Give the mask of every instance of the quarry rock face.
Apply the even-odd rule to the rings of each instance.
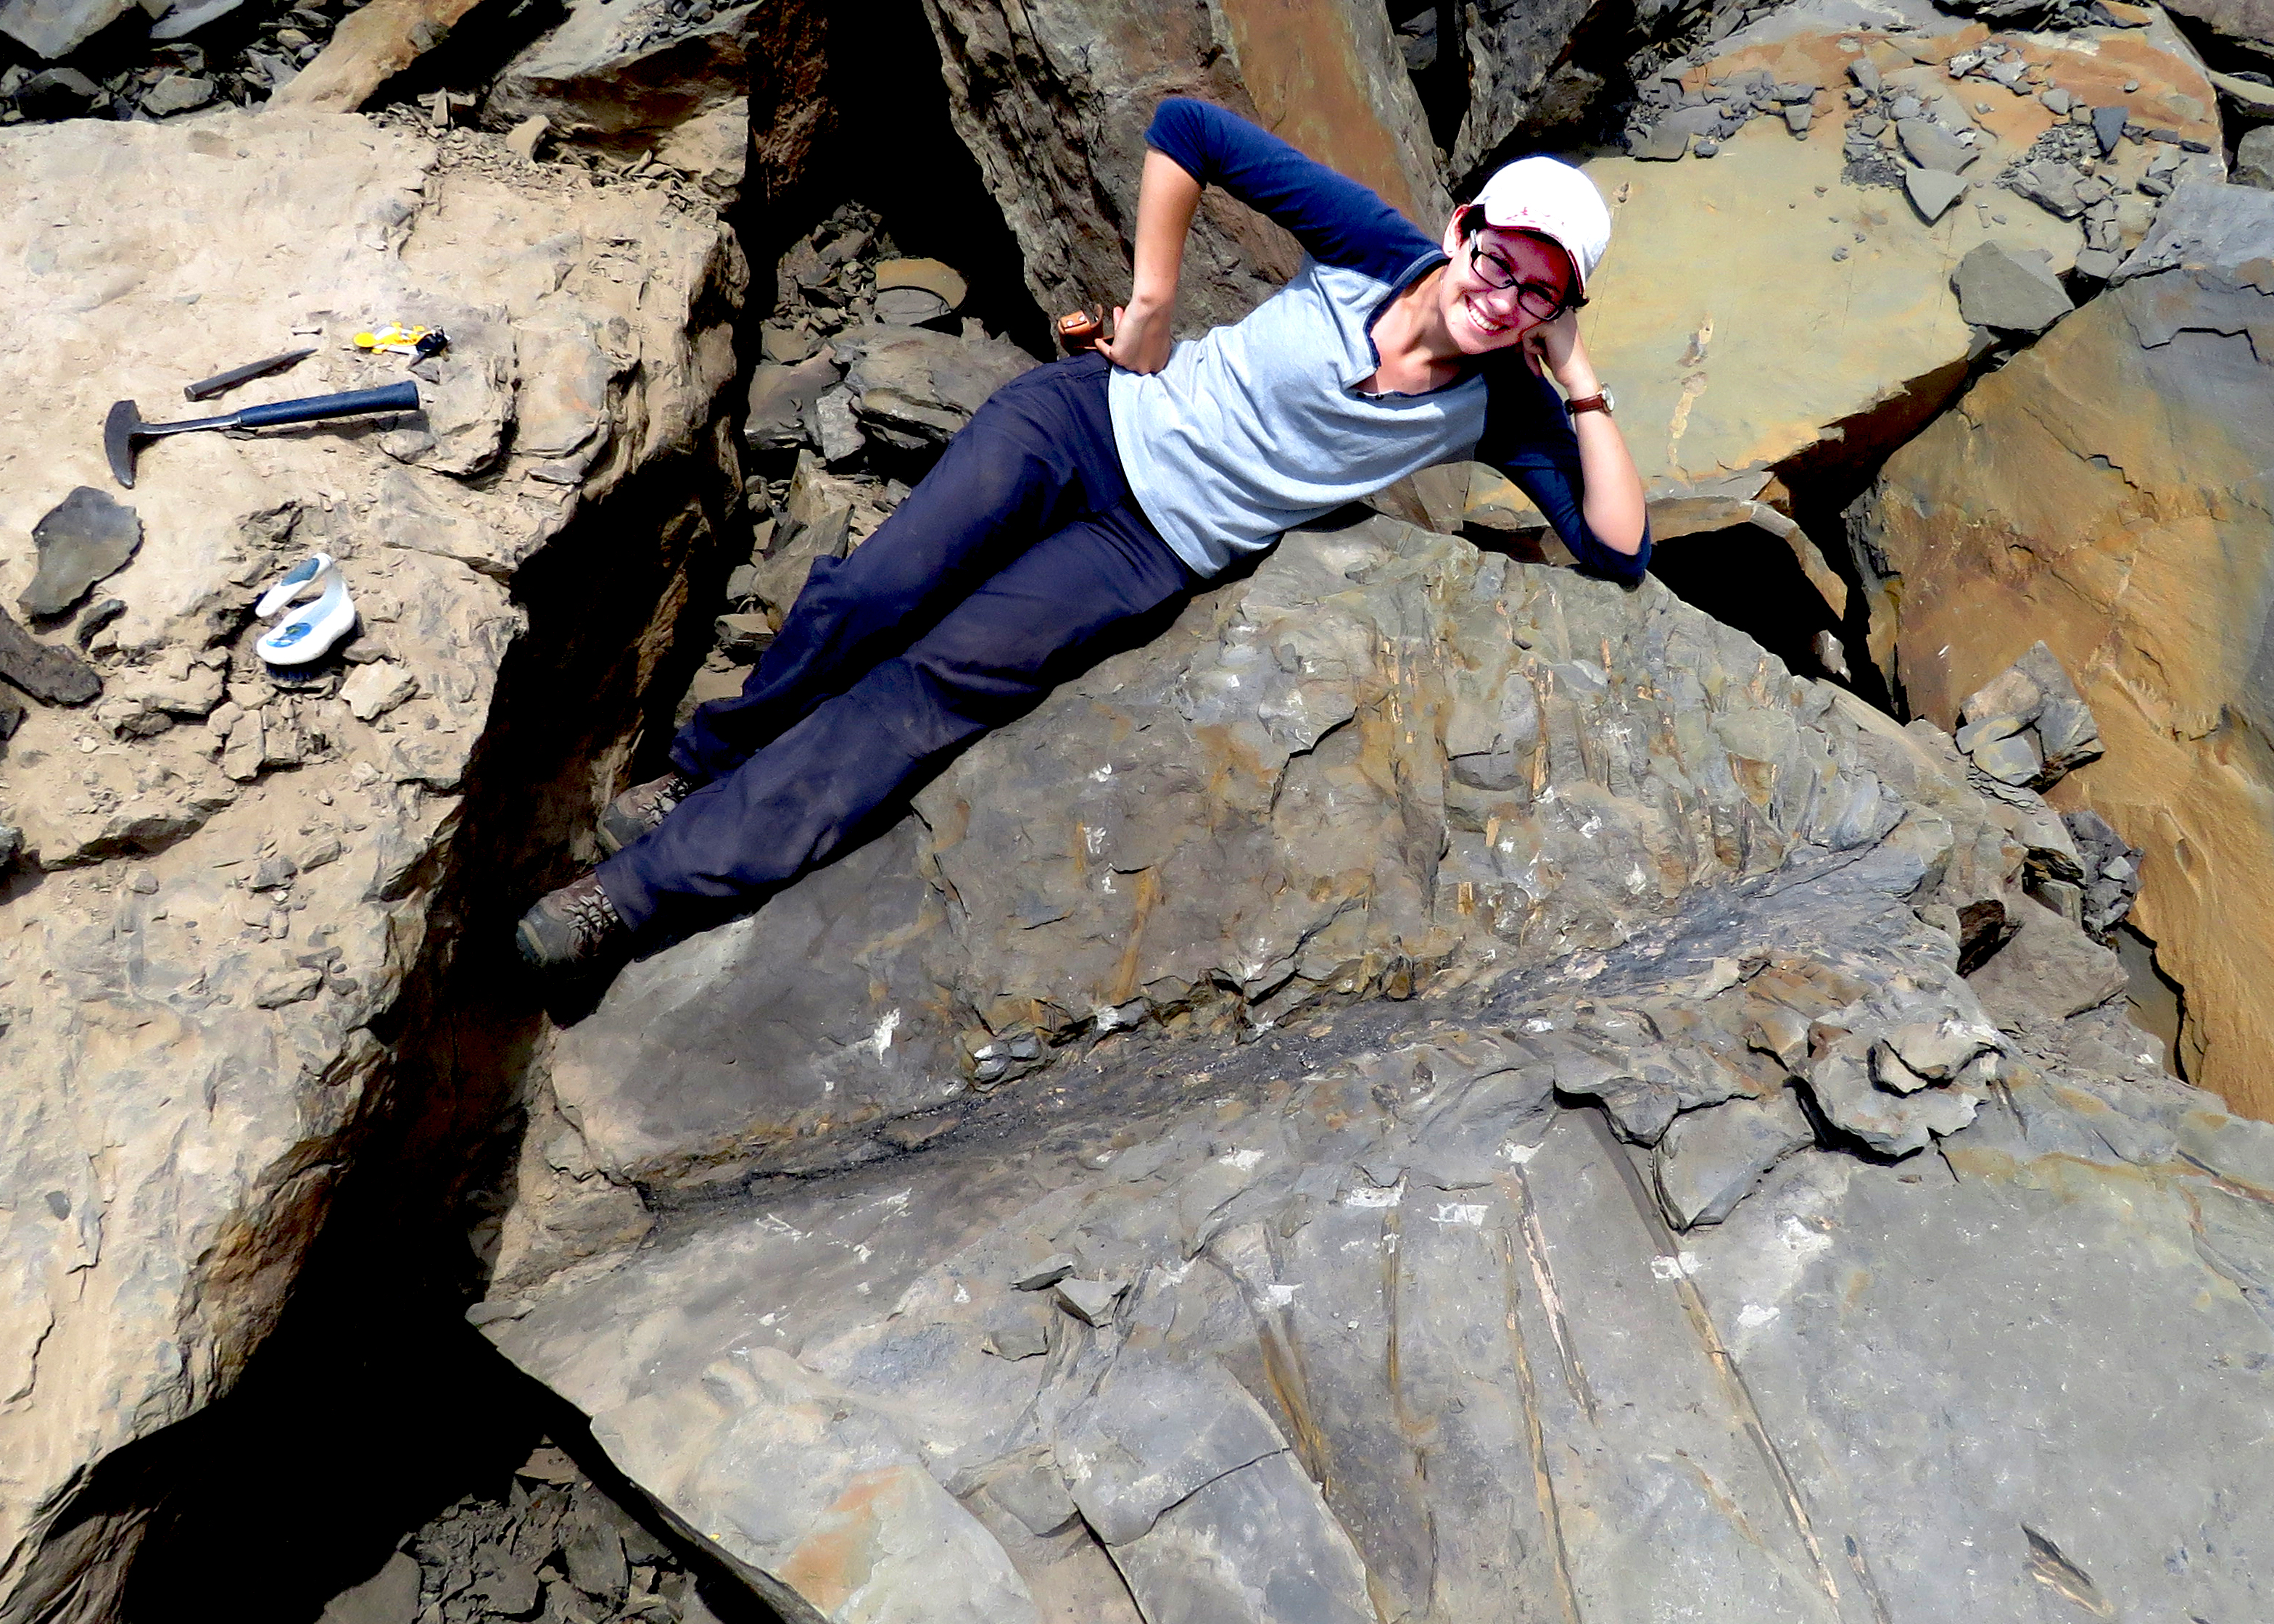
[[[2274,1137],[2162,1074],[2155,1044],[2122,1018],[2121,975],[2074,999],[2018,952],[1991,1011],[1961,967],[1965,917],[2012,906],[2058,968],[2093,944],[2015,888],[2022,857],[1949,748],[1782,669],[1654,585],[1630,593],[1374,518],[1291,537],[1248,578],[1204,595],[1158,640],[1108,660],[956,763],[894,833],[735,924],[634,965],[587,1018],[556,1034],[482,1324],[511,1358],[588,1414],[611,1459],[788,1618],[1464,1619],[1504,1614],[1646,1616],[1682,1598],[1716,1618],[2029,1617],[2046,1587],[2094,1607],[2254,1607],[2263,1582],[2245,1560],[2170,1568],[2172,1550],[2255,1535],[2250,1428],[2268,1403],[2253,1268],[2196,1246],[2201,1212],[2248,1259],[2274,1241],[2248,1183]],[[2157,1418],[2181,1403],[2204,1420],[2176,1441]],[[2087,1357],[2106,1380],[2081,1397],[2063,1380]]]
[[[1449,209],[1422,109],[1380,5],[1349,0],[1299,7],[1243,0],[1204,9],[1135,11],[1098,0],[1052,0],[1045,5],[1001,4],[995,0],[927,0],[957,130],[975,155],[1023,252],[1029,289],[1048,312],[1125,303],[1144,131],[1161,98],[1194,94],[1239,111],[1370,186],[1433,232]],[[1186,256],[1178,331],[1193,334],[1245,314],[1294,271],[1299,252],[1286,235],[1219,195],[1205,199]]]
[[[1887,579],[1901,607],[1891,623],[1895,668],[1919,714],[1954,722],[1961,700],[2041,639],[2074,680],[2097,722],[2107,755],[2052,792],[2059,806],[2095,810],[2148,856],[2137,921],[2170,973],[2187,987],[2189,1075],[2246,1110],[2274,1109],[2262,1059],[2269,1036],[2259,989],[2273,966],[2262,904],[2274,846],[2255,740],[2263,729],[2266,471],[2274,456],[2266,412],[2274,325],[2274,197],[2249,188],[2201,186],[2177,192],[2117,286],[2055,328],[2024,357],[1981,381],[1951,412],[1894,458],[1853,517],[1862,563]]]
[[[327,1224],[377,1226],[342,1190],[420,1192],[399,1244],[543,1401],[551,1443],[358,1540],[374,1559],[326,1619],[712,1619],[765,1604],[795,1624],[1700,1619],[1864,1624],[2268,1616],[2274,1129],[2267,1127],[2263,633],[2274,234],[2260,148],[2218,122],[2264,88],[2225,72],[2268,33],[2251,5],[2202,0],[2192,35],[2149,6],[1814,0],[1758,8],[1211,4],[937,0],[859,14],[802,0],[594,0],[492,20],[452,0],[228,16],[236,1],[0,0],[0,32],[59,66],[0,75],[0,294],[11,312],[0,529],[0,1623],[124,1617],[151,1459],[235,1449],[228,1396],[290,1303],[343,1289]],[[1618,219],[1583,320],[1667,541],[1751,526],[1781,542],[1895,710],[1803,677],[1653,579],[1627,590],[1455,528],[1538,524],[1508,483],[1440,469],[1299,532],[941,767],[899,822],[746,915],[546,1006],[504,973],[511,915],[595,857],[591,813],[659,760],[675,710],[740,688],[818,560],[862,546],[990,390],[1042,361],[993,329],[1125,298],[1144,126],[1164,94],[1215,99],[1375,188],[1425,227],[1517,132],[1569,133]],[[832,99],[913,27],[1041,308],[871,199],[808,184],[876,136]],[[1239,318],[1296,267],[1290,238],[1212,194],[1188,248],[1178,331]],[[122,489],[100,430],[122,398],[153,421],[412,378],[418,411],[145,442]],[[262,592],[320,551],[354,594],[355,630],[300,676],[256,656]],[[2174,1078],[2127,915],[2186,991]],[[354,335],[399,319],[448,331],[425,359],[358,350]],[[301,347],[297,365],[190,406],[185,381]],[[1837,544],[1811,523],[1893,453]]]
[[[727,478],[700,441],[734,361],[719,327],[742,285],[739,249],[716,222],[644,188],[556,188],[491,171],[458,147],[357,117],[226,113],[192,128],[88,121],[0,133],[11,184],[0,221],[0,300],[40,344],[11,351],[9,475],[0,498],[0,596],[16,602],[57,554],[34,546],[34,527],[77,486],[129,502],[142,538],[82,567],[60,612],[17,628],[40,668],[86,673],[86,684],[38,683],[8,745],[0,811],[20,846],[0,905],[0,1015],[7,1201],[0,1209],[0,1613],[41,1617],[66,1594],[100,1617],[133,1530],[71,1515],[93,1463],[221,1397],[272,1324],[365,1125],[387,1096],[396,1058],[379,1034],[418,962],[501,672],[527,624],[511,588],[519,568],[635,476],[663,512],[686,511]],[[373,313],[414,311],[451,332],[450,350],[415,370],[428,410],[234,438],[190,434],[142,446],[131,493],[114,485],[99,432],[112,400],[132,397],[153,421],[214,410],[182,402],[184,382],[294,343],[317,350],[290,372],[240,387],[219,408],[395,382],[406,362],[354,350]],[[335,559],[361,616],[346,653],[282,683],[253,655],[255,599],[313,551]]]
[[[1786,505],[1786,486],[1835,465],[1865,469],[1932,417],[1962,385],[1977,343],[1953,270],[1988,246],[2066,274],[2087,255],[2137,245],[2174,174],[2220,178],[2215,99],[2193,50],[2171,25],[1999,34],[2000,57],[1983,59],[1988,28],[1922,4],[1855,8],[1808,2],[1752,22],[1665,71],[1644,105],[1626,157],[1595,157],[1584,165],[1613,207],[1616,229],[1581,320],[1592,357],[1617,389],[1622,424],[1662,531],[1736,499]],[[2172,139],[2120,142],[2112,156],[2094,159],[2097,202],[2052,208],[2026,193],[2039,161],[2067,177],[2091,133],[2047,102],[2120,105]],[[1948,199],[1923,212],[1906,185],[1924,177],[1949,180]]]

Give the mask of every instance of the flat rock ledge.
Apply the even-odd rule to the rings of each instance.
[[[645,487],[667,514],[732,470],[704,467],[714,401],[734,369],[724,327],[746,277],[718,218],[635,185],[610,188],[449,160],[433,140],[354,116],[221,114],[187,126],[82,120],[0,132],[0,302],[11,312],[0,501],[0,598],[15,602],[35,577],[34,524],[78,485],[110,492],[139,516],[139,550],[26,636],[74,658],[100,694],[14,706],[0,817],[23,838],[0,914],[0,1616],[43,1616],[64,1592],[100,1612],[134,1532],[96,1518],[49,1538],[94,1462],[220,1397],[268,1327],[395,1066],[381,1030],[417,965],[507,655],[527,631],[514,579],[591,502],[675,458],[687,467]],[[353,332],[400,317],[446,327],[451,350],[418,369],[425,411],[237,438],[206,432],[146,444],[132,491],[115,487],[100,432],[111,402],[132,397],[152,421],[396,380],[401,360],[358,357]],[[288,689],[253,655],[252,604],[285,569],[318,549],[339,560],[362,616],[345,665]],[[257,357],[311,344],[314,357],[202,409],[182,401],[184,383]]]
[[[1901,729],[1647,585],[1630,593],[1376,519],[1306,533],[959,760],[897,831],[742,921],[635,966],[588,1019],[556,1034],[480,1323],[510,1358],[576,1405],[628,1477],[793,1620],[1472,1620],[1490,1617],[1885,1620],[2263,1612],[2254,1559],[2266,1510],[2274,1133],[2167,1078],[2111,984],[2072,1014],[2052,973],[2005,970],[1993,1010],[1958,965],[2007,935],[2072,967],[2091,943],[2019,890],[2029,847],[1935,729]]]

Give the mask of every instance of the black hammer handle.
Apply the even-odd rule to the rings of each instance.
[[[249,406],[233,414],[236,426],[249,428],[311,421],[380,411],[418,410],[420,402],[416,381],[408,380],[386,387]]]

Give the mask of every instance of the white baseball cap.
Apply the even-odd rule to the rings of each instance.
[[[1579,169],[1550,157],[1538,154],[1514,161],[1495,171],[1470,207],[1481,207],[1487,223],[1495,228],[1540,232],[1562,247],[1572,259],[1581,291],[1607,249],[1611,229],[1610,214],[1596,185]]]

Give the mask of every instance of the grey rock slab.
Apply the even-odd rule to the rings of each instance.
[[[1367,1569],[1313,1483],[1290,1455],[1275,1454],[1209,1483],[1165,1515],[1143,1538],[1110,1550],[1148,1624],[1273,1624],[1299,1619],[1308,1624],[1373,1624],[1380,1616],[1368,1594]]]
[[[178,0],[169,5],[151,28],[149,38],[156,41],[169,41],[187,37],[207,25],[235,11],[242,6],[244,0]]]
[[[1939,219],[1967,190],[1969,184],[1954,174],[1938,169],[1918,169],[1906,170],[1903,178],[1906,194],[1923,219],[1931,223]]]
[[[2266,124],[2245,132],[2237,142],[2235,162],[2230,177],[2235,184],[2263,190],[2274,190],[2274,124]]]
[[[1094,1395],[1060,1419],[1051,1447],[1065,1471],[1068,1492],[1088,1522],[1110,1548],[1125,1545],[1149,1532],[1163,1512],[1212,1482],[1288,1447],[1262,1407],[1214,1361],[1178,1362],[1131,1351],[1118,1357]]]
[[[743,435],[753,447],[762,449],[786,449],[804,443],[815,405],[823,392],[838,385],[843,372],[832,350],[826,349],[789,365],[764,361],[752,372]]]
[[[1794,1158],[1723,1225],[1694,1237],[1695,1282],[1828,1550],[1838,1559],[1842,1593],[1870,1586],[1891,1619],[2122,1617],[2140,1612],[2250,1616],[2263,1609],[2269,1579],[2254,1553],[2209,1560],[2207,1545],[2234,1553],[2238,1514],[2211,1485],[2235,1480],[2244,1441],[2273,1396],[2260,1322],[2240,1292],[2197,1255],[2182,1180],[2152,1180],[2052,1155],[2018,1165],[1962,1134],[1945,1146],[1960,1182],[1939,1179],[1934,1162],[1885,1169],[1825,1157]],[[1937,1459],[1931,1496],[1886,1495],[1895,1460]],[[2068,1567],[2049,1570],[2026,1530],[2058,1545]],[[2176,1413],[2188,1416],[2181,1460],[2168,1455]],[[1992,1365],[2012,1379],[1977,1384],[1960,1372]],[[1836,1449],[1800,1447],[1808,1435],[1837,1436]],[[1939,1549],[1963,1558],[1923,1560],[1903,1554]],[[1952,1316],[1952,1302],[1979,1304],[1980,1312]]]
[[[415,1624],[418,1613],[420,1568],[417,1560],[406,1553],[397,1552],[369,1579],[336,1596],[325,1605],[317,1624]]]
[[[1986,1013],[2000,1026],[2010,1031],[2033,1019],[2067,1018],[2107,1002],[2123,993],[2128,978],[2117,955],[2090,939],[2077,925],[2031,900],[2023,900],[2009,911],[2020,930],[1969,979]]]
[[[1827,1121],[1877,1154],[1894,1158],[1909,1157],[1926,1148],[1935,1138],[1955,1132],[1974,1121],[1982,1096],[1957,1086],[1935,1086],[1904,1094],[1880,1087],[1870,1061],[1871,1042],[1853,1036],[1840,1041],[1810,1061],[1803,1074],[1810,1094]]]
[[[605,1012],[559,1034],[552,1077],[603,1165],[658,1181],[694,1177],[728,1150],[796,1154],[802,1126],[848,1112],[923,1109],[963,1091],[953,1055],[954,1033],[918,1000],[915,936],[941,906],[914,869],[915,832],[904,825],[745,919],[701,934],[669,951],[627,968],[610,990]],[[670,1088],[644,1086],[637,1079],[669,1074]]]
[[[834,340],[835,353],[847,364],[847,380],[863,430],[892,445],[907,450],[943,447],[996,389],[1034,366],[1034,359],[1007,340],[968,338],[909,327],[870,327],[849,330]]]
[[[1899,140],[1904,152],[1921,168],[1955,175],[1980,158],[1980,150],[1961,140],[1939,124],[1925,117],[1899,119],[1896,125]]]
[[[1717,1107],[1688,1112],[1677,1118],[1655,1148],[1653,1162],[1654,1184],[1669,1222],[1677,1229],[1721,1222],[1777,1162],[1815,1141],[1814,1131],[1790,1094],[1781,1091],[1766,1100],[1739,1099]]]
[[[1055,1253],[1032,1267],[1016,1274],[1009,1280],[1013,1289],[1021,1291],[1036,1291],[1056,1285],[1074,1274],[1080,1267],[1080,1260],[1068,1253]]]
[[[80,705],[98,696],[102,690],[102,680],[96,671],[71,649],[36,639],[4,609],[0,609],[0,677],[46,704]]]
[[[814,399],[810,417],[811,433],[824,461],[832,465],[846,463],[860,454],[867,442],[854,413],[854,395],[850,390],[841,386],[825,389]]]
[[[1372,0],[1322,0],[1295,13],[1133,9],[1117,0],[1065,0],[1007,12],[992,0],[941,0],[928,13],[941,49],[951,117],[1020,244],[1029,292],[1046,312],[1124,303],[1128,275],[1124,237],[1142,166],[1144,130],[1164,85],[1254,114],[1311,156],[1356,177],[1433,233],[1449,211],[1435,139],[1386,8]],[[1199,328],[1239,319],[1295,269],[1287,242],[1265,236],[1246,215],[1204,209],[1196,221],[1181,292],[1181,317]],[[1471,101],[1496,128],[1456,139],[1479,161],[1513,130],[1522,102],[1506,94],[1489,45]],[[1532,15],[1509,15],[1506,25],[1536,39],[1542,70],[1562,60],[1564,35],[1555,19],[1586,9],[1576,0],[1561,0]],[[1517,64],[1512,82],[1521,85],[1528,69]]]
[[[1962,317],[1970,323],[2014,332],[2039,333],[2072,309],[2071,298],[2049,265],[2036,253],[2014,252],[1996,242],[1985,242],[1967,252],[1952,277]]]
[[[36,56],[52,62],[64,58],[132,8],[132,0],[6,0],[0,4],[0,29]]]
[[[33,538],[39,561],[36,575],[17,601],[24,613],[35,618],[58,615],[74,605],[95,583],[125,565],[140,545],[143,531],[135,510],[94,487],[83,485],[75,487],[34,526]]]
[[[1113,1323],[1118,1304],[1126,1288],[1126,1282],[1075,1278],[1061,1279],[1053,1289],[1055,1300],[1070,1314],[1091,1327],[1102,1327]]]
[[[2122,139],[2128,117],[2128,109],[2120,105],[2095,107],[2090,111],[2091,127],[2102,157],[2106,157],[2113,153],[2118,143]]]
[[[140,97],[139,109],[155,117],[166,117],[210,104],[217,91],[214,80],[189,74],[170,71],[164,74]]]
[[[1451,174],[1464,175],[1481,163],[1522,124],[1532,109],[1553,99],[1570,76],[1558,72],[1566,62],[1572,34],[1595,9],[1595,0],[1544,0],[1541,4],[1465,10],[1461,14],[1467,65],[1467,102],[1447,166]]]
[[[2005,183],[2010,189],[2064,220],[2074,219],[2083,213],[2086,207],[2075,190],[2084,176],[2069,164],[2048,157],[2029,161],[2015,169]]]
[[[2015,733],[1999,737],[1985,737],[1969,753],[1975,764],[1992,778],[2007,785],[2024,786],[2037,778],[2044,770],[2044,761],[2035,737],[2028,733]]]

